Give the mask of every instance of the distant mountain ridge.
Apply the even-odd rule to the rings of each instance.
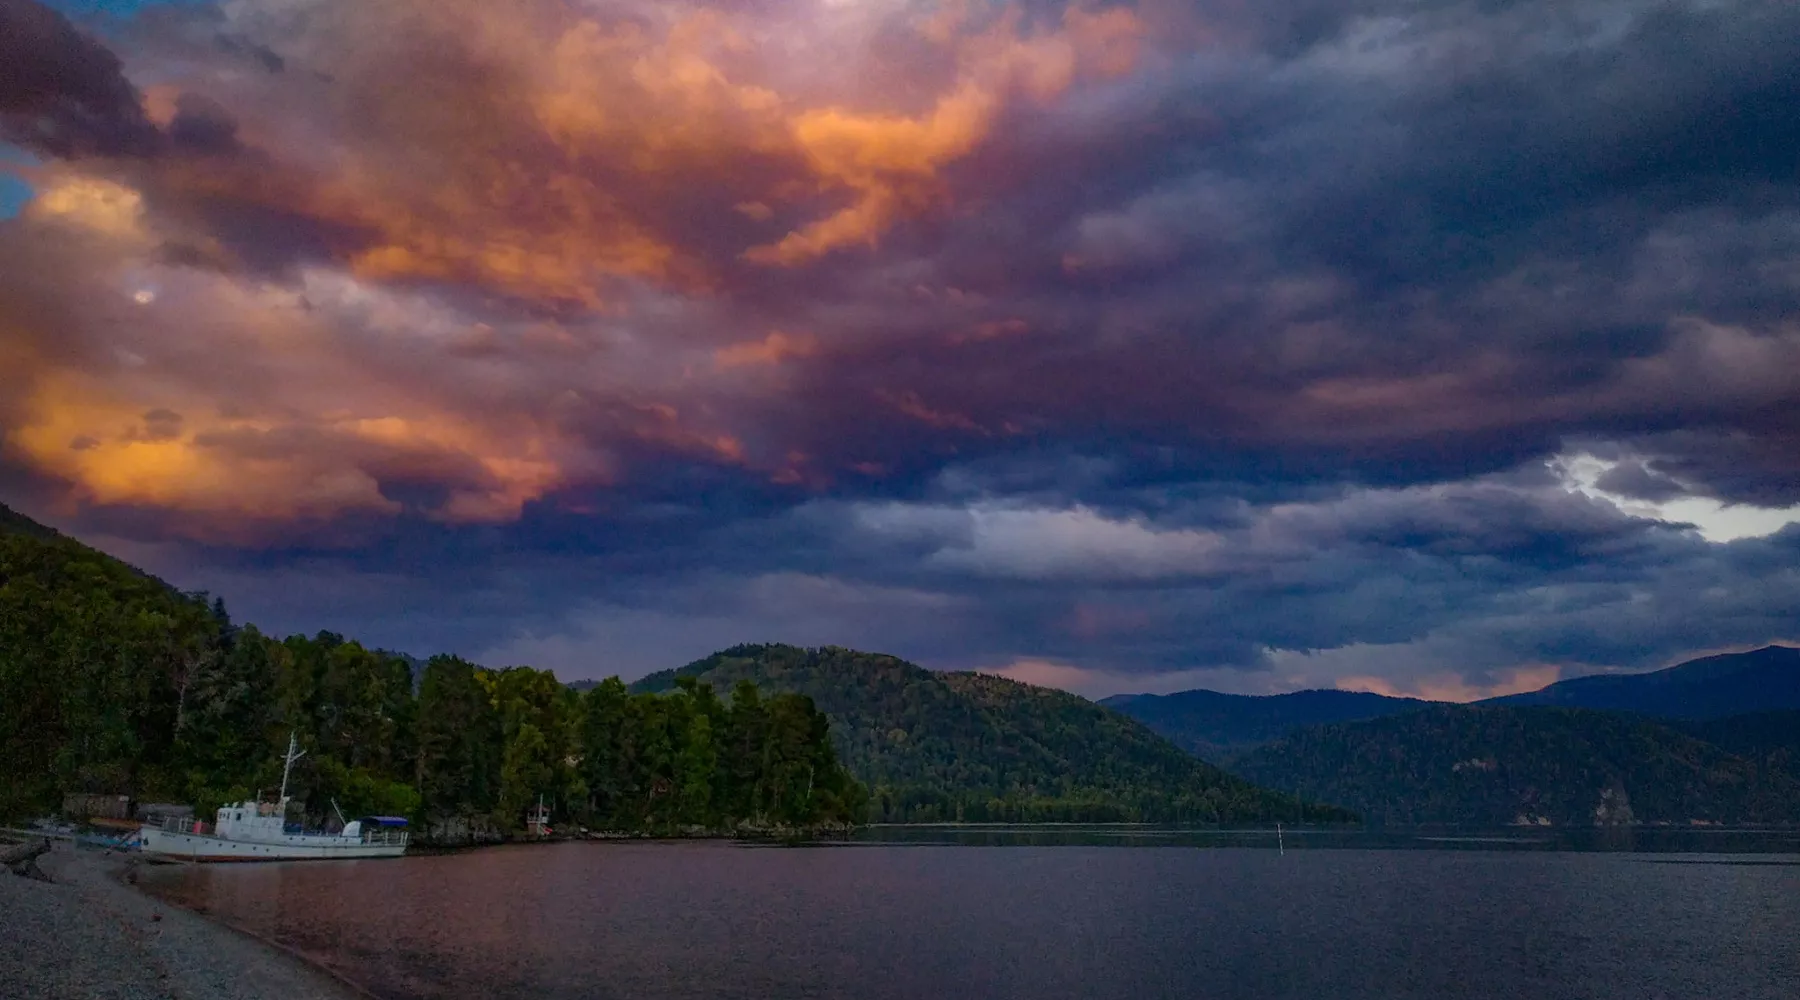
[[[1303,818],[1338,820],[1350,818],[1342,810],[1301,805],[1205,764],[1137,722],[1066,692],[1031,686],[989,675],[933,672],[893,657],[833,647],[806,649],[782,645],[737,646],[678,669],[651,674],[632,686],[635,691],[665,691],[681,676],[697,677],[725,693],[739,680],[750,679],[766,690],[805,693],[829,718],[840,759],[871,789],[871,818],[877,821],[1126,821],[1251,822]]]
[[[1534,692],[1461,705],[1319,690],[1272,696],[1242,696],[1203,691],[1107,698],[1102,704],[1139,719],[1178,745],[1262,786],[1354,809],[1372,822],[1465,824],[1800,823],[1800,649],[1772,646],[1750,652],[1704,657],[1651,673],[1574,678]]]
[[[1102,699],[1099,704],[1138,720],[1184,749],[1205,759],[1221,763],[1248,749],[1278,739],[1301,727],[1375,718],[1425,707],[1433,703],[1411,698],[1397,698],[1364,692],[1318,689],[1268,696],[1234,695],[1197,689],[1168,695],[1120,695]]]
[[[1751,651],[1703,657],[1650,673],[1593,675],[1562,681],[1533,692],[1488,699],[1484,705],[1547,705],[1632,712],[1667,719],[1706,720],[1763,711],[1800,709],[1800,649],[1774,645]]]
[[[1800,649],[1775,645],[1747,652],[1704,657],[1648,673],[1594,675],[1562,681],[1533,692],[1498,697],[1474,703],[1485,705],[1542,705],[1630,712],[1662,719],[1697,721],[1768,711],[1800,709]],[[1201,689],[1166,695],[1118,695],[1100,700],[1100,704],[1137,719],[1191,753],[1220,764],[1305,727],[1369,720],[1448,703],[1336,690],[1314,690],[1263,696],[1227,694]]]
[[[1347,805],[1375,823],[1448,823],[1487,826],[1510,824],[1597,825],[1652,823],[1800,823],[1800,779],[1761,760],[1739,756],[1661,723],[1631,714],[1549,706],[1441,705],[1382,718],[1299,730],[1283,740],[1256,749],[1235,762],[1233,771],[1260,784]]]

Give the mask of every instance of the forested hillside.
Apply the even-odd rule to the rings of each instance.
[[[1584,825],[1624,823],[1800,823],[1800,780],[1759,760],[1747,759],[1651,720],[1626,714],[1564,708],[1448,705],[1373,720],[1304,729],[1244,756],[1234,765],[1239,774],[1268,786],[1345,804],[1377,823],[1460,823],[1478,825],[1541,823]]]
[[[1370,719],[1426,707],[1434,703],[1410,698],[1389,697],[1371,693],[1331,690],[1312,690],[1265,696],[1243,696],[1204,690],[1191,690],[1168,695],[1124,695],[1103,699],[1100,704],[1138,720],[1187,751],[1223,767],[1240,754],[1307,726]]]
[[[1800,777],[1800,709],[1752,713],[1697,722],[1680,722],[1671,724],[1694,737],[1716,745],[1729,752]]]
[[[288,732],[295,731],[307,752],[293,781],[309,815],[324,818],[334,798],[346,813],[398,813],[462,828],[513,828],[541,794],[557,818],[618,830],[806,826],[853,821],[861,816],[865,792],[835,760],[827,720],[802,696],[761,697],[752,686],[735,690],[728,704],[703,685],[688,683],[667,694],[630,696],[616,680],[578,695],[545,670],[487,670],[450,656],[430,659],[416,685],[412,660],[327,633],[278,640],[231,621],[222,602],[176,591],[131,567],[0,508],[0,776],[0,818],[50,811],[72,790],[195,803],[201,811],[275,787]]]
[[[64,789],[166,788],[183,782],[184,756],[176,753],[175,732],[200,722],[189,700],[201,672],[223,658],[221,609],[177,592],[132,568],[0,507],[0,770],[0,816],[53,803]]]
[[[829,717],[841,760],[871,788],[871,818],[887,822],[976,821],[1132,821],[1244,822],[1277,819],[1341,820],[1349,817],[1341,810],[1298,802],[1255,787],[1195,759],[1140,724],[1072,695],[988,676],[931,672],[893,657],[838,648],[804,649],[783,645],[749,645],[723,651],[681,669],[650,675],[633,687],[640,691],[662,691],[692,677],[724,691],[746,679],[769,689],[807,694]]]

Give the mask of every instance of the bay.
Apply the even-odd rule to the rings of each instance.
[[[1711,853],[1571,849],[1542,833],[1378,835],[1283,834],[1280,852],[1270,831],[1198,834],[1150,829],[988,830],[872,830],[854,845],[801,848],[753,847],[720,842],[525,845],[385,861],[145,868],[141,887],[301,953],[386,1000],[449,998],[746,998],[1141,1000],[1145,998],[1745,998],[1800,997],[1800,857],[1789,834],[1714,834]]]

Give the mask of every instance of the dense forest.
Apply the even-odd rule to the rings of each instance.
[[[1640,823],[1786,824],[1800,822],[1800,780],[1780,766],[1784,751],[1776,734],[1791,717],[1769,716],[1766,742],[1747,738],[1744,757],[1680,731],[1673,725],[1625,713],[1566,708],[1489,705],[1444,705],[1371,720],[1303,729],[1237,759],[1232,768],[1249,780],[1347,804],[1375,823],[1418,823],[1600,825]]]
[[[1766,711],[1700,721],[1670,722],[1672,726],[1694,737],[1716,745],[1729,752],[1759,762],[1764,766],[1800,777],[1800,709]]]
[[[1181,822],[1342,821],[1354,818],[1342,809],[1267,792],[1190,756],[1139,723],[1073,695],[985,675],[929,671],[896,658],[839,648],[805,649],[783,645],[747,645],[726,650],[682,668],[648,676],[633,686],[639,692],[668,691],[697,680],[722,691],[749,680],[767,689],[807,694],[828,716],[840,759],[870,787],[870,819],[883,822]]]
[[[520,667],[492,671],[450,656],[434,657],[417,672],[414,661],[329,634],[277,639],[231,621],[222,601],[183,592],[0,507],[0,818],[52,811],[66,792],[120,792],[141,798],[194,803],[203,815],[222,803],[274,789],[290,730],[308,752],[295,769],[294,785],[310,817],[325,818],[334,799],[346,814],[402,814],[440,830],[512,830],[541,795],[557,820],[617,831],[790,829],[855,822],[865,811],[866,792],[836,759],[826,717],[801,694],[762,695],[753,684],[737,685],[722,697],[710,687],[688,680],[661,694],[631,693],[615,678],[576,694],[547,672]]]

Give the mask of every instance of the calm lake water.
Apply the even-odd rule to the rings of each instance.
[[[1780,998],[1800,998],[1800,854],[1745,850],[1800,851],[1800,838],[1714,838],[1722,854],[1565,851],[1510,835],[1365,847],[1356,838],[1288,837],[1283,855],[1262,835],[1175,835],[1146,831],[1006,835],[967,831],[876,831],[871,837],[925,841],[792,849],[701,843],[589,843],[511,847],[401,860],[147,868],[139,885],[302,952],[383,998],[631,998],[856,998],[860,1000],[1120,1000],[1222,998]],[[1053,844],[1003,846],[1058,835]]]

